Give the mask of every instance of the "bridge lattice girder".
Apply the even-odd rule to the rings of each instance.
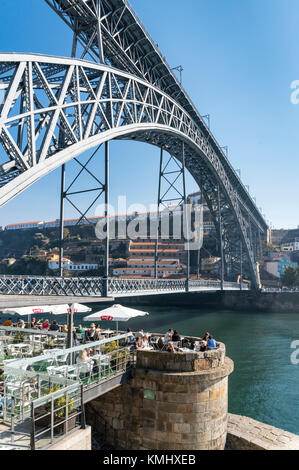
[[[221,211],[224,246],[226,259],[233,262],[237,259],[236,240],[242,240],[245,256],[244,271],[248,273],[257,286],[257,275],[255,257],[250,235],[251,223],[263,233],[264,226],[239,195],[217,154],[210,145],[207,138],[186,111],[171,97],[145,80],[105,65],[99,65],[75,59],[55,58],[46,56],[18,54],[0,54],[0,87],[3,102],[0,109],[0,142],[4,150],[0,171],[0,205],[4,204],[43,176],[79,154],[110,139],[133,139],[164,147],[166,151],[181,160],[184,146],[186,167],[201,186],[217,226],[219,219],[217,196],[220,187]]]
[[[190,116],[206,140],[208,148],[215,153],[222,164],[227,176],[237,193],[240,202],[258,221],[265,231],[268,227],[262,215],[223,151],[190,98],[176,77],[173,70],[151,37],[127,0],[44,0],[74,32],[74,39],[82,45],[82,58],[86,57],[97,62],[101,62],[127,72],[144,79],[175,100]],[[73,54],[76,52],[74,47]]]

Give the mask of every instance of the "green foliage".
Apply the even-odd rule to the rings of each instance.
[[[283,286],[291,288],[297,286],[299,286],[299,268],[296,269],[292,267],[288,267],[284,272],[282,276],[281,277],[281,281]]]
[[[24,342],[25,338],[25,334],[20,332],[18,332],[14,334],[13,340],[13,344],[21,343]]]
[[[54,400],[54,410],[58,410],[54,412],[54,416],[57,418],[64,418],[66,415],[66,396],[64,395]],[[69,399],[68,402],[68,414],[70,414],[74,407],[74,399]],[[48,391],[47,393],[43,394],[43,396],[54,393],[60,389],[58,385]],[[51,408],[51,403],[46,403],[45,407],[48,412],[50,412]]]
[[[54,346],[58,345],[56,343],[55,338],[47,338],[47,339],[44,343],[44,349],[52,349],[56,347]]]
[[[118,349],[116,341],[112,341],[101,347],[101,352],[105,353],[103,354],[108,354]]]

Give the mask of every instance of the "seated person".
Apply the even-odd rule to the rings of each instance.
[[[207,346],[208,350],[212,350],[217,348],[216,341],[214,340],[212,335],[210,335],[207,341]]]
[[[178,332],[176,331],[178,330],[174,330],[174,332],[172,336],[172,342],[177,342],[181,341],[181,339]]]
[[[143,337],[144,339],[144,337],[139,336],[137,339],[136,345],[136,349],[139,350],[144,349],[146,347],[145,344]]]
[[[20,328],[25,328],[25,323],[23,319],[19,318],[17,322],[17,327]]]
[[[202,339],[205,341],[207,341],[210,335],[210,333],[208,332],[206,332],[203,337]]]
[[[98,336],[97,332],[96,331],[96,327],[94,323],[92,323],[89,330],[87,330],[85,334],[88,341],[96,341]]]
[[[144,334],[144,330],[142,329],[140,329],[136,334],[136,338],[140,337],[143,338]]]
[[[30,325],[31,329],[36,329],[38,325],[39,325],[41,321],[40,319],[38,320],[37,321],[35,317],[34,316],[31,320],[31,321]]]
[[[76,329],[76,333],[81,334],[85,333],[84,332],[84,329],[83,329],[81,324],[80,323]]]
[[[150,347],[149,344],[147,336],[144,335],[142,339],[143,343],[143,348],[148,348]]]
[[[164,339],[165,344],[168,344],[170,340],[171,342],[173,334],[173,329],[170,328],[166,333]]]
[[[67,333],[68,332],[68,328],[67,325],[63,325],[61,328],[61,332],[63,333]]]
[[[49,320],[47,319],[46,318],[42,324],[42,329],[46,329],[48,330],[50,326]]]
[[[82,350],[80,351],[79,352],[78,357],[76,362],[79,367],[80,375],[82,374],[85,378],[89,376],[92,370],[94,361],[89,357],[88,358],[88,353],[86,350]]]
[[[175,348],[172,341],[169,341],[167,345],[165,350],[168,352],[173,353],[175,353],[177,349],[178,348]]]
[[[203,339],[200,343],[200,352],[204,352],[207,351],[207,342],[204,340]]]
[[[93,357],[95,353],[95,351],[90,348],[88,348],[87,353],[88,358],[91,360],[92,364],[92,373],[94,374],[98,374],[99,372],[99,366],[97,364],[95,359],[93,359]]]
[[[4,322],[4,326],[12,327],[13,325],[11,318],[9,318]]]
[[[53,320],[52,323],[49,328],[50,331],[58,331],[59,329],[59,325],[58,325],[56,320]]]
[[[128,333],[130,333],[130,336],[128,338],[131,343],[135,343],[135,341],[136,341],[133,333],[130,327],[129,329],[128,327],[127,332]]]

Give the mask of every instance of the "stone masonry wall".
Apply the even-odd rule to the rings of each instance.
[[[232,450],[299,450],[299,436],[277,428],[257,421],[251,418],[232,414],[229,414],[228,421],[228,426],[227,445]]]
[[[233,363],[229,358],[225,358],[222,352],[226,350],[221,347],[221,351],[214,351],[214,359],[212,352],[195,354],[178,354],[138,351],[137,356],[137,366],[132,381],[87,404],[87,420],[108,444],[117,449],[136,450],[203,450],[224,449],[227,435],[228,400],[228,375],[233,371]]]

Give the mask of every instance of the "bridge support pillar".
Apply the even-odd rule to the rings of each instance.
[[[110,239],[109,220],[110,213],[109,208],[109,167],[110,145],[108,140],[105,144],[105,182],[104,186],[105,190],[105,211],[104,215],[106,220],[106,226],[107,226],[106,230],[105,249],[104,272],[104,286],[103,284],[104,292],[104,296],[108,296],[108,287],[109,280],[108,282],[109,274],[109,243]]]
[[[63,250],[64,228],[64,211],[65,189],[65,164],[63,164],[61,168],[61,183],[60,204],[60,223],[59,244],[59,274],[62,278],[63,274]]]
[[[224,255],[223,244],[222,223],[221,205],[220,200],[220,188],[219,183],[217,187],[218,208],[219,229],[219,233],[220,253],[220,258],[221,256],[220,263],[220,272],[221,290],[225,289],[224,288]]]

